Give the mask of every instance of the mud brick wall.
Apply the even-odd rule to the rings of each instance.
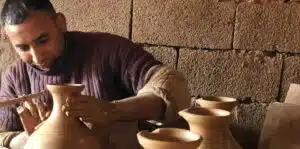
[[[300,83],[300,4],[292,1],[276,0],[263,0],[260,4],[250,3],[245,0],[120,0],[52,0],[57,10],[62,12],[67,16],[69,30],[110,32],[129,39],[141,45],[158,59],[166,64],[183,72],[188,80],[191,93],[195,97],[210,95],[232,96],[238,98],[240,103],[234,112],[234,121],[232,130],[236,138],[244,148],[255,149],[266,111],[270,103],[283,100],[290,83]],[[18,59],[6,38],[1,35],[0,46],[0,71],[4,71],[8,65]]]

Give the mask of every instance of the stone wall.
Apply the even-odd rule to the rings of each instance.
[[[188,79],[191,93],[195,97],[210,95],[232,96],[238,98],[240,103],[234,112],[235,118],[233,132],[239,142],[246,148],[255,148],[263,122],[266,109],[271,102],[282,101],[290,83],[300,83],[300,4],[296,2],[284,2],[280,0],[266,0],[259,4],[249,3],[244,1],[224,0],[220,2],[216,0],[52,0],[57,9],[66,15],[68,22],[68,26],[70,30],[110,32],[124,37],[144,46],[146,50],[152,53],[166,64],[183,72]],[[2,37],[0,43],[0,58],[1,64],[0,71],[4,70],[7,65],[12,62],[15,57],[11,52],[7,39]]]

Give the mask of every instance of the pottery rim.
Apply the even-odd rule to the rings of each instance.
[[[82,84],[64,83],[66,84],[48,84],[46,85],[47,89],[53,92],[61,92],[63,90],[69,90],[73,92],[83,91],[82,90],[84,89],[84,85]]]
[[[197,104],[200,100],[202,100],[207,102],[216,103],[233,103],[237,102],[236,98],[229,97],[223,96],[204,96],[206,97],[202,97],[198,99],[196,99]]]
[[[226,119],[230,117],[231,117],[231,112],[227,111],[227,110],[212,108],[188,108],[178,112],[181,116],[185,115],[190,117],[199,118],[214,118]]]
[[[141,138],[149,143],[159,145],[157,144],[164,145],[171,144],[171,142],[173,147],[173,145],[192,144],[200,144],[201,138],[202,140],[201,136],[195,133],[188,130],[177,128],[159,128],[151,132],[145,130],[138,132],[137,136],[140,142],[141,140]],[[170,140],[166,140],[168,137],[176,139],[178,139],[178,141]]]
[[[214,108],[226,110],[230,111],[236,106],[237,102],[237,100],[235,98],[222,96],[207,96],[205,97],[201,97],[203,98],[196,99],[196,103],[201,107],[208,108]]]

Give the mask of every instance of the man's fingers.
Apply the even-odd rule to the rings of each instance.
[[[91,118],[89,117],[79,117],[79,120],[83,122],[91,122]]]
[[[103,111],[111,111],[115,110],[116,106],[116,105],[107,101],[101,100],[99,100],[99,105],[101,106],[98,106],[102,108],[100,109]]]
[[[81,110],[66,110],[63,112],[67,115],[65,116],[79,117],[89,117],[89,115]]]
[[[73,104],[84,103],[88,103],[92,100],[98,100],[93,96],[83,95],[80,95],[76,96],[69,97],[66,99],[66,103],[69,104]]]
[[[37,124],[38,126],[39,121],[40,121],[38,117],[33,117],[29,110],[29,109],[26,108],[22,106],[18,106],[20,107],[17,107],[17,111],[20,117],[24,130],[29,134],[31,134],[34,130],[34,128]]]
[[[24,103],[24,107],[30,111],[31,115],[38,118],[42,121],[46,119],[50,114],[48,112],[48,116],[47,113],[49,110],[48,105],[40,101],[35,101],[37,100],[33,99],[25,102]]]
[[[91,107],[97,104],[98,109],[102,111],[110,111],[115,109],[115,104],[109,102],[104,100],[98,100],[95,98],[91,96],[82,95],[78,97],[67,98],[66,102],[66,106],[71,107],[75,109],[83,109]]]
[[[35,117],[39,117],[38,110],[35,104],[30,100],[29,101],[25,101],[24,103],[24,107],[28,109],[30,111],[31,115]]]
[[[47,111],[49,112],[46,112],[46,118],[47,118],[51,115],[51,111]]]
[[[63,105],[62,110],[63,112],[70,111],[86,111],[87,109],[87,107],[86,106],[78,105],[69,106]]]
[[[47,103],[43,102],[43,103],[46,108],[46,114],[45,115],[47,119],[51,114],[51,108]]]
[[[83,96],[70,97],[66,99],[66,103],[69,105],[74,105],[88,103],[89,101],[87,97],[88,96],[85,96],[81,95]]]
[[[46,118],[46,114],[48,110],[48,109],[43,103],[39,102],[38,103],[37,101],[36,106],[38,110],[38,113],[41,120],[42,121],[44,121],[47,117]]]
[[[94,124],[96,124],[98,126],[104,126],[111,122],[112,118],[108,117],[108,114],[106,113],[101,113],[102,115],[102,119],[95,119],[95,117],[87,116],[85,116],[79,117],[79,120],[83,122],[88,122]],[[101,117],[100,115],[99,117]]]

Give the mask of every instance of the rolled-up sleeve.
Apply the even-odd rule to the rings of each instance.
[[[154,94],[164,100],[166,106],[165,112],[163,118],[161,122],[166,123],[171,122],[179,118],[178,112],[183,109],[189,107],[190,103],[190,96],[187,82],[183,74],[176,70],[172,68],[168,67],[164,65],[159,61],[154,58],[151,54],[147,52],[141,47],[127,40],[123,40],[119,46],[120,47],[115,49],[117,54],[114,55],[112,60],[111,60],[113,68],[116,68],[117,72],[119,72],[121,80],[127,91],[135,95],[138,95],[143,93],[150,92]]]
[[[166,107],[163,119],[159,122],[163,123],[169,123],[179,118],[178,112],[181,110],[190,106],[191,100],[190,102],[191,97],[189,92],[187,80],[185,78],[183,74],[176,70],[172,68],[165,66],[156,66],[149,70],[149,75],[146,75],[145,83],[146,83],[144,87],[143,88],[139,90],[138,94],[142,94],[148,92],[154,93],[157,96],[164,100]]]

